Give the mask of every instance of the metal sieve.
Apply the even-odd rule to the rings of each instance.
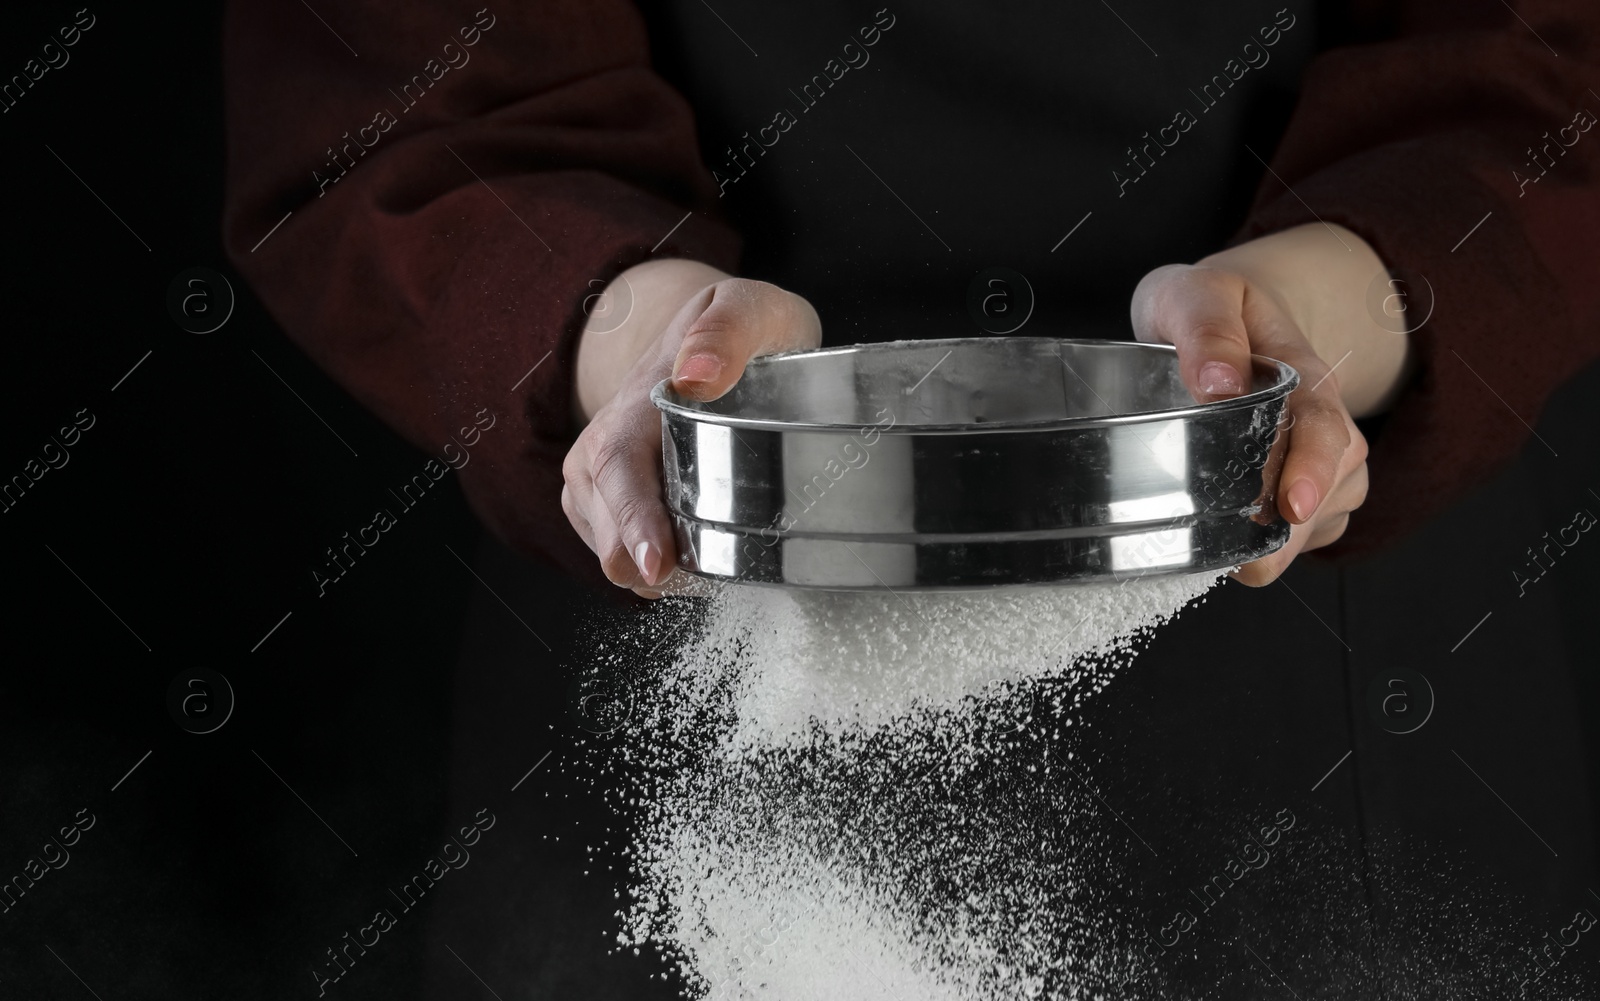
[[[1220,569],[1258,559],[1278,549],[1290,535],[1273,502],[1285,443],[1279,429],[1287,400],[1300,378],[1287,364],[1255,355],[1250,392],[1232,400],[1197,405],[1180,380],[1177,355],[1171,346],[1116,341],[996,337],[889,342],[765,356],[752,361],[732,391],[714,402],[692,402],[661,382],[651,394],[663,417],[664,494],[674,521],[681,568],[699,576],[744,583],[830,589],[956,589],[1095,581]]]

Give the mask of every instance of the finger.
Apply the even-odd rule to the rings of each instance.
[[[594,533],[587,512],[593,501],[593,483],[589,472],[588,443],[589,435],[582,433],[563,459],[562,469],[564,482],[561,497],[562,508],[570,523],[592,552],[595,548]]]
[[[1339,539],[1347,531],[1351,516],[1347,513],[1343,513],[1319,523],[1307,543],[1303,551],[1311,551],[1331,544]]]
[[[1283,573],[1297,556],[1331,544],[1343,535],[1348,527],[1350,514],[1361,506],[1366,497],[1369,483],[1367,467],[1363,461],[1342,479],[1311,522],[1292,527],[1290,540],[1279,550],[1261,559],[1246,565],[1232,575],[1234,579],[1248,586],[1261,586],[1272,583]]]
[[[1340,515],[1351,514],[1362,506],[1366,498],[1369,484],[1367,465],[1363,462],[1351,468],[1347,460],[1348,472],[1342,474],[1331,495],[1322,505],[1312,522],[1313,528]]]
[[[595,447],[592,471],[599,506],[604,508],[617,534],[617,543],[633,566],[633,575],[644,585],[658,585],[675,565],[676,551],[670,519],[662,499],[660,414],[646,399],[622,423],[622,428],[603,432]],[[625,583],[616,575],[608,568],[608,576],[617,583]]]
[[[1178,349],[1182,381],[1199,403],[1238,396],[1250,389],[1252,368],[1250,342],[1244,319],[1245,283],[1241,278],[1226,272],[1197,267],[1169,266],[1148,274],[1136,291],[1131,312],[1136,335],[1140,340],[1170,343]]]
[[[1295,419],[1277,489],[1277,501],[1280,514],[1293,525],[1307,523],[1329,496],[1338,481],[1342,464],[1356,437],[1330,379],[1315,388],[1303,386],[1291,395],[1290,407]],[[1315,367],[1327,368],[1319,362],[1309,366],[1302,358],[1302,379],[1315,374]]]
[[[1363,454],[1360,462],[1348,473],[1344,475],[1329,502],[1331,509],[1338,512],[1349,514],[1357,510],[1364,504],[1368,494],[1370,484],[1368,467]],[[1347,463],[1356,450],[1353,446],[1347,453]]]
[[[684,332],[673,368],[673,389],[696,400],[713,400],[725,394],[740,378],[748,361],[757,355],[783,350],[812,347],[820,343],[820,324],[814,310],[804,299],[766,283],[735,279],[713,285],[709,302],[696,314],[691,303],[674,323],[683,322]]]
[[[580,508],[571,484],[565,484],[561,494],[561,502],[562,508],[574,529],[592,552],[595,548],[594,535],[591,525]]]
[[[631,588],[648,584],[642,578],[636,563],[627,550],[615,519],[602,500],[597,500],[588,513],[597,541],[594,550],[608,580],[620,587]]]
[[[1369,485],[1368,468],[1364,461],[1342,478],[1312,524],[1313,531],[1303,551],[1311,551],[1334,543],[1347,531],[1352,513],[1361,507],[1366,498]]]

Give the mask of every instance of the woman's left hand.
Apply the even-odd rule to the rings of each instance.
[[[1252,353],[1281,360],[1299,371],[1301,384],[1290,396],[1283,426],[1288,439],[1276,496],[1279,512],[1292,526],[1291,538],[1282,549],[1235,572],[1235,579],[1260,587],[1277,579],[1298,554],[1337,541],[1368,494],[1367,445],[1352,418],[1384,410],[1398,390],[1407,358],[1407,338],[1380,325],[1367,309],[1368,288],[1384,271],[1383,263],[1365,242],[1348,230],[1315,224],[1273,234],[1212,256],[1192,265],[1168,265],[1149,272],[1136,289],[1130,310],[1137,338],[1176,346],[1183,381],[1198,402],[1210,402],[1248,392]]]

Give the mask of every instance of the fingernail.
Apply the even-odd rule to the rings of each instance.
[[[1302,479],[1291,486],[1288,492],[1288,502],[1297,519],[1303,523],[1314,513],[1318,505],[1318,492],[1315,486],[1310,480]]]
[[[1212,361],[1203,365],[1199,373],[1199,385],[1202,392],[1213,395],[1232,394],[1240,393],[1243,388],[1242,378],[1234,367],[1222,362]]]
[[[660,568],[661,556],[660,552],[647,541],[641,541],[634,549],[634,559],[646,582],[650,584],[657,583],[656,577]]]
[[[710,353],[700,353],[689,356],[679,367],[674,377],[676,381],[688,383],[704,383],[712,381],[723,369],[723,361],[717,356]]]

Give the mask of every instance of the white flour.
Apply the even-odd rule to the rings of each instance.
[[[617,804],[636,821],[619,943],[636,951],[655,949],[676,964],[691,998],[809,1001],[1123,1001],[1290,996],[1397,1001],[1513,996],[1533,936],[1498,891],[1439,881],[1451,868],[1428,846],[1393,846],[1309,817],[1272,849],[1271,877],[1243,881],[1171,952],[1155,942],[1180,908],[1201,908],[1188,892],[1233,851],[1262,804],[1225,800],[1227,785],[1193,801],[1156,798],[1122,815],[1141,790],[1106,787],[1120,744],[1075,740],[1077,709],[1131,662],[1145,637],[1215,585],[1218,573],[1111,585],[951,594],[821,593],[734,587],[658,603],[624,643],[607,643],[615,704],[630,707],[613,749],[633,777]],[[1542,981],[1551,999],[1585,997],[1576,960]],[[1272,952],[1272,975],[1242,951],[1241,942]],[[1391,906],[1376,918],[1361,872]],[[1108,759],[1087,760],[1072,749],[1098,746]]]
[[[1108,662],[1129,657],[1138,641],[1212,586],[1221,574],[1209,573],[1111,584],[951,593],[838,592],[737,588],[712,605],[705,634],[679,654],[679,668],[696,676],[738,670],[737,726],[729,736],[730,748],[742,751],[807,739],[816,729],[832,735],[892,726],[916,709],[948,708],[1008,682],[1066,675],[1097,687],[1108,679]],[[738,664],[727,663],[732,651],[737,651]]]
[[[646,819],[634,853],[635,885],[622,943],[636,947],[652,945],[675,957],[699,996],[841,1001],[872,998],[973,999],[1041,997],[1040,967],[1056,960],[1022,958],[1034,948],[1060,947],[1062,929],[1028,942],[1004,941],[1041,905],[1026,878],[990,886],[992,874],[1004,869],[1003,846],[919,841],[919,834],[898,829],[923,797],[906,789],[945,787],[999,747],[1034,738],[1036,701],[1047,699],[1053,719],[1101,689],[1149,633],[1216,584],[1220,572],[1096,585],[954,593],[821,592],[727,586],[709,599],[679,599],[654,613],[655,645],[682,644],[629,729],[655,767],[636,804]],[[938,886],[916,889],[917,867],[939,872]],[[1036,770],[1069,781],[1056,763]]]

